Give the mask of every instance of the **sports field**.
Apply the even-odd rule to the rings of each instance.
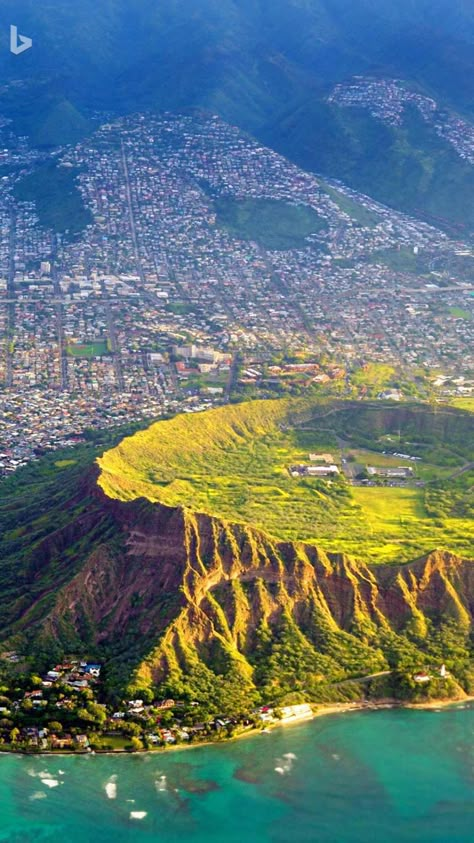
[[[79,358],[91,358],[104,356],[110,353],[108,347],[106,340],[86,343],[72,343],[68,345],[67,350],[68,354],[72,357]]]

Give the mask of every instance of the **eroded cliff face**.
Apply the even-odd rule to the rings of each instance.
[[[49,582],[49,569],[85,529],[97,534],[91,551],[80,564],[66,560],[59,566],[61,583],[56,591],[38,591],[38,596],[15,620],[15,631],[28,631],[33,623],[61,638],[65,621],[80,638],[86,621],[89,636],[98,644],[114,641],[116,653],[129,646],[131,630],[139,652],[135,660],[135,674],[140,684],[163,682],[170,674],[185,673],[196,660],[213,661],[214,644],[244,665],[250,665],[261,628],[275,635],[288,618],[316,654],[321,634],[345,635],[345,641],[370,644],[371,637],[384,630],[400,635],[415,623],[421,637],[431,624],[452,620],[465,629],[471,628],[474,612],[474,562],[438,551],[407,565],[371,567],[342,555],[328,554],[312,545],[277,541],[245,525],[226,523],[216,518],[141,500],[125,503],[109,499],[96,485],[90,508],[68,527],[50,537],[37,547],[36,580]]]

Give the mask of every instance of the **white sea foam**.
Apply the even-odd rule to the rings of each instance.
[[[293,753],[285,753],[282,758],[276,759],[277,765],[274,769],[278,774],[283,775],[288,774],[292,769],[294,762],[298,757]]]
[[[35,792],[28,797],[31,801],[43,799],[47,798],[47,794],[45,792],[41,791],[37,791]]]
[[[60,782],[56,779],[48,778],[42,778],[42,783],[48,787],[50,788],[54,788],[58,786],[59,786]]]
[[[51,778],[52,774],[49,771],[45,770],[37,772],[32,769],[28,769],[28,773],[30,776],[40,778],[40,779]]]
[[[106,794],[109,799],[116,799],[117,795],[117,785],[116,783],[117,779],[117,775],[112,775],[109,779],[105,785],[105,790]]]
[[[135,811],[130,813],[130,819],[142,820],[143,819],[147,816],[147,812],[143,811]]]
[[[155,787],[158,792],[162,792],[167,790],[167,780],[166,775],[161,775],[160,778],[155,781]]]

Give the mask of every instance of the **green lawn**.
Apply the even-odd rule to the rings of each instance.
[[[321,187],[339,207],[342,211],[346,213],[355,221],[367,228],[373,228],[382,221],[379,215],[365,207],[330,185],[320,179],[319,182]]]
[[[424,461],[416,461],[408,460],[371,450],[349,448],[344,455],[350,454],[355,458],[355,462],[360,466],[370,466],[382,468],[403,466],[413,468],[413,478],[427,482],[438,479],[442,479],[451,475],[453,471],[453,467],[444,467]],[[390,447],[394,448],[395,443],[392,443]]]
[[[99,483],[107,494],[127,501],[142,496],[171,506],[182,505],[192,510],[210,513],[225,520],[249,523],[281,539],[311,541],[328,550],[349,552],[370,562],[400,561],[414,558],[439,546],[474,557],[474,523],[466,518],[436,519],[429,517],[424,507],[424,488],[351,488],[343,476],[330,480],[289,476],[288,467],[296,463],[309,463],[309,452],[331,450],[336,462],[339,454],[326,420],[312,430],[299,430],[291,413],[291,403],[286,401],[257,401],[246,404],[227,406],[200,414],[180,416],[157,424],[126,440],[98,461],[102,469]],[[447,468],[440,467],[441,478]],[[436,475],[436,465],[429,469]]]
[[[403,247],[399,249],[393,248],[380,250],[373,253],[369,258],[369,263],[380,264],[384,264],[396,272],[401,272],[411,274],[420,275],[429,274],[429,263],[422,253],[417,255],[409,247]]]
[[[109,350],[107,341],[99,341],[88,343],[78,343],[68,344],[67,351],[70,356],[77,358],[90,358],[103,356],[109,354]]]
[[[448,310],[449,314],[454,317],[467,320],[472,320],[472,314],[468,311],[462,308],[458,307],[450,307]]]
[[[177,301],[175,302],[171,302],[166,305],[167,311],[176,315],[187,315],[195,310],[195,306],[185,302]]]
[[[459,398],[455,398],[452,402],[453,406],[457,407],[457,408],[469,411],[474,413],[474,397],[461,397]]]

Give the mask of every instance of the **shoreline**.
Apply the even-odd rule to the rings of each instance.
[[[421,711],[438,710],[455,706],[466,706],[474,703],[474,695],[467,695],[456,699],[431,700],[419,703],[404,702],[393,698],[387,698],[376,701],[333,703],[315,704],[312,716],[297,717],[264,725],[263,727],[250,729],[232,737],[219,740],[211,740],[133,751],[123,748],[86,751],[46,750],[39,752],[18,749],[12,750],[4,749],[0,750],[0,755],[16,755],[22,757],[82,757],[123,755],[132,756],[151,755],[196,749],[203,747],[218,746],[226,745],[247,738],[270,734],[277,729],[312,722],[320,717],[362,711],[375,711],[399,709]]]

